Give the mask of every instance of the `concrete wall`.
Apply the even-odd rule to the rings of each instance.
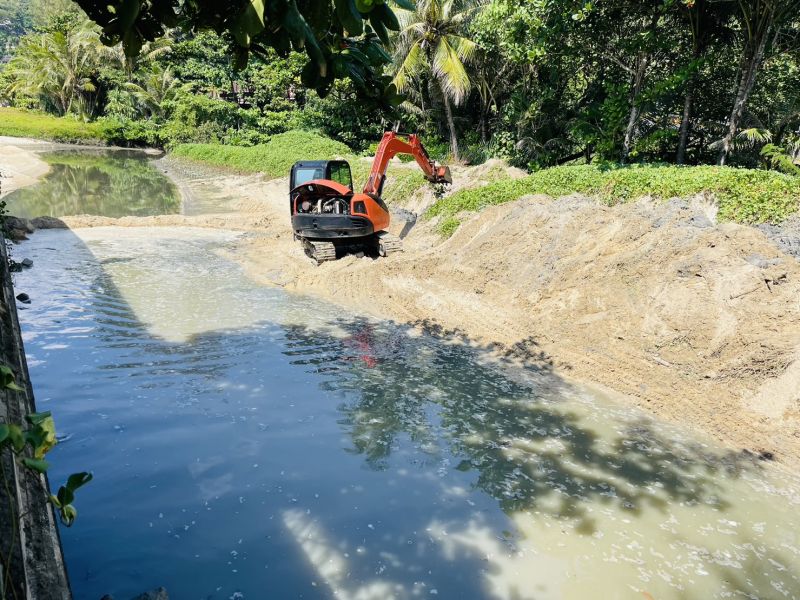
[[[47,501],[50,492],[47,478],[18,467],[14,460],[4,451],[3,463],[7,478],[7,488],[0,481],[0,552],[7,553],[12,537],[12,517],[9,513],[8,491],[10,491],[15,515],[21,515],[12,553],[10,573],[0,573],[0,577],[13,584],[13,590],[6,589],[6,599],[51,600],[71,600],[72,596],[64,563],[56,518],[52,507]],[[22,393],[0,388],[0,422],[22,424],[25,415],[36,411],[19,325],[15,297],[4,241],[0,234],[0,360],[15,372],[17,383],[25,389]]]

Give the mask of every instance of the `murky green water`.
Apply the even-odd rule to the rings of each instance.
[[[63,440],[52,453],[54,484],[75,469],[93,469],[96,480],[80,491],[78,523],[62,532],[75,598],[128,597],[161,584],[177,599],[285,598],[408,599],[421,597],[523,599],[644,598],[643,591],[657,599],[800,598],[800,483],[737,452],[722,450],[562,380],[545,361],[528,371],[497,363],[487,351],[424,324],[411,328],[368,320],[321,302],[255,285],[228,259],[235,234],[191,229],[109,229],[41,231],[14,251],[34,259],[35,267],[17,276],[17,286],[34,300],[20,312],[39,409],[53,411]]]
[[[51,166],[51,170],[38,185],[17,190],[5,198],[8,214],[25,218],[44,216],[57,217],[79,215],[90,215],[111,217],[142,216],[178,213],[181,206],[180,196],[175,185],[154,166],[152,159],[138,151],[112,150],[61,150],[40,153],[40,157]]]

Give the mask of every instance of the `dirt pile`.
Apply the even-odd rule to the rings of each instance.
[[[400,321],[435,323],[447,329],[462,331],[480,343],[497,343],[500,350],[530,363],[550,361],[567,376],[614,391],[658,416],[698,427],[720,441],[795,464],[800,460],[800,289],[800,263],[785,254],[758,229],[730,224],[715,225],[713,208],[704,200],[659,202],[646,201],[615,207],[604,207],[584,197],[554,199],[535,197],[491,208],[468,219],[450,239],[441,241],[430,223],[415,226],[407,238],[405,253],[378,261],[351,257],[317,267],[291,238],[283,211],[274,212],[264,231],[245,241],[238,258],[255,279],[307,294],[317,295],[357,311]]]

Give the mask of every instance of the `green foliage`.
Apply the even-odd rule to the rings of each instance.
[[[364,99],[359,98],[353,85],[348,82],[337,82],[328,96],[322,99],[315,93],[309,93],[306,104],[298,116],[299,123],[305,128],[318,130],[327,136],[342,142],[359,152],[380,140],[384,130],[383,113],[376,105],[367,103]]]
[[[426,212],[427,217],[441,217],[440,231],[450,233],[455,230],[459,213],[477,211],[487,206],[506,203],[531,194],[544,194],[555,198],[575,193],[588,195],[610,205],[631,201],[647,196],[662,199],[691,196],[702,193],[711,193],[719,206],[720,219],[746,223],[779,222],[798,210],[800,202],[800,178],[759,170],[709,166],[695,167],[657,166],[603,167],[591,165],[556,167],[543,170],[521,179],[500,181],[483,187],[463,190],[439,201]]]
[[[151,41],[163,36],[168,28],[180,26],[187,32],[212,30],[229,38],[234,67],[245,68],[251,54],[267,56],[269,47],[286,56],[292,49],[305,52],[309,59],[302,71],[303,84],[325,96],[337,78],[347,77],[367,96],[395,103],[396,96],[390,77],[383,74],[383,66],[390,62],[380,46],[389,42],[387,30],[398,30],[399,23],[386,2],[343,0],[306,1],[282,0],[251,0],[241,3],[222,3],[210,0],[187,2],[172,0],[153,2],[138,0],[77,0],[89,17],[103,28],[105,42],[110,45],[122,43],[126,56],[137,56],[145,41]],[[409,7],[408,0],[403,0],[395,3]]]
[[[24,428],[16,424],[0,424],[0,453],[7,449],[14,454],[22,466],[38,474],[46,474],[50,464],[43,458],[57,443],[55,424],[50,411],[39,413],[32,413],[25,416],[27,427]],[[50,495],[49,500],[57,510],[64,525],[71,527],[78,513],[72,503],[74,499],[74,492],[92,479],[92,473],[83,472],[70,475],[66,484],[60,488],[57,496]],[[6,365],[0,365],[0,374],[3,380],[3,387],[13,391],[24,391],[14,380],[14,372]],[[14,513],[13,505],[9,505],[8,513],[13,518],[12,530],[16,530],[18,518]],[[7,482],[7,478],[2,461],[0,461],[0,472],[2,472],[2,481]],[[3,565],[7,565],[7,557],[1,556]],[[11,502],[10,496],[6,499]]]
[[[773,144],[767,144],[763,146],[760,154],[769,167],[786,174],[800,176],[800,166],[793,161],[791,156],[783,149]]]
[[[97,98],[97,81],[103,63],[109,59],[110,51],[100,43],[100,32],[96,26],[73,16],[56,22],[45,31],[27,35],[20,40],[18,49],[5,69],[10,80],[5,93],[20,98],[37,99],[42,107],[59,115],[74,113],[84,116],[91,116],[93,105]]]
[[[345,145],[315,133],[303,131],[292,131],[270,137],[267,143],[249,147],[239,147],[217,144],[181,144],[172,149],[170,156],[246,173],[263,173],[272,178],[285,177],[294,163],[300,160],[321,160],[339,158],[346,159],[350,163],[355,189],[360,189],[366,181],[370,171],[372,162],[368,157],[357,156]],[[417,168],[391,164],[387,170],[387,178],[382,198],[390,203],[402,203],[427,183]]]
[[[394,168],[387,171],[387,179],[383,194],[383,199],[388,203],[401,203],[410,198],[419,190],[429,184],[420,172],[415,168],[404,169]]]
[[[0,108],[0,135],[23,137],[30,137],[61,142],[80,143],[102,143],[106,138],[103,125],[99,123],[84,123],[72,117],[60,118],[45,114],[9,108]]]
[[[15,383],[15,377],[13,372],[8,366],[4,365],[0,365],[0,384],[3,388],[12,390],[13,391],[22,391],[22,388]]]
[[[250,147],[239,147],[214,144],[181,144],[172,149],[171,156],[203,162],[211,165],[230,168],[242,172],[262,172],[271,177],[282,177],[287,175],[292,165],[299,160],[312,160],[345,157],[351,153],[350,149],[345,145],[313,133],[301,131],[293,131],[273,136],[265,143]]]
[[[77,511],[72,503],[75,497],[75,491],[88,483],[93,479],[93,474],[86,472],[79,472],[69,476],[66,484],[60,487],[56,495],[51,495],[49,499],[59,512],[62,523],[68,527],[72,525],[77,516]]]

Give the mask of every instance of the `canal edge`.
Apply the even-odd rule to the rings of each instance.
[[[18,597],[30,600],[73,600],[65,564],[59,531],[54,510],[48,500],[50,488],[47,476],[27,469],[21,469],[12,456],[5,453],[0,459],[11,479],[10,483],[14,496],[11,500],[17,514],[21,514],[17,539],[12,551],[11,576]],[[4,236],[0,236],[0,280],[0,350],[3,362],[15,372],[17,384],[24,389],[18,392],[4,388],[0,389],[0,423],[22,423],[25,415],[37,411],[26,360],[6,247],[7,242]],[[0,502],[0,539],[10,539],[11,516],[6,503]],[[0,567],[0,578],[5,576]]]

